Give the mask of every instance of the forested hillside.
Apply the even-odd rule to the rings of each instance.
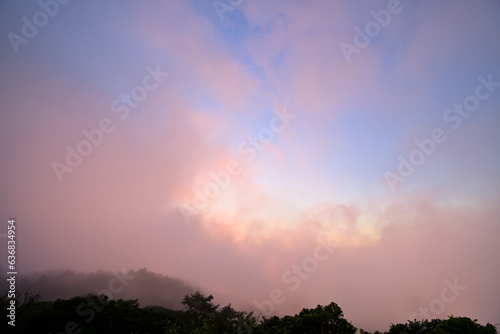
[[[40,296],[41,301],[46,301],[60,299],[65,299],[90,293],[101,294],[106,294],[113,299],[138,299],[141,306],[155,305],[177,310],[182,309],[181,301],[184,296],[197,290],[179,279],[173,278],[152,272],[145,269],[131,270],[127,272],[115,271],[100,271],[88,273],[79,273],[69,270],[48,271],[18,276],[17,289],[29,291]],[[2,281],[1,285],[2,291],[8,291],[6,281]]]
[[[266,318],[242,311],[236,311],[230,304],[223,307],[214,304],[212,295],[207,297],[197,292],[184,297],[182,303],[186,310],[173,310],[160,306],[140,307],[137,300],[111,300],[105,295],[90,294],[69,299],[60,299],[53,301],[40,301],[39,297],[28,293],[18,297],[17,317],[14,326],[8,325],[7,321],[3,321],[0,327],[2,333],[81,333],[132,334],[200,333],[244,333],[267,334],[276,333],[289,334],[326,333],[355,334],[358,329],[345,319],[341,308],[333,302],[325,306],[318,305],[315,309],[304,309],[294,316],[274,317]],[[417,321],[393,325],[383,334],[455,334],[459,333],[474,334],[497,334],[496,328],[490,324],[483,326],[467,317],[451,317],[445,320]],[[0,307],[5,310],[9,308],[9,301],[5,295],[0,300]],[[370,334],[360,328],[361,334]]]

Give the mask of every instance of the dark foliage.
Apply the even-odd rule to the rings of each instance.
[[[79,273],[69,270],[56,270],[17,276],[16,286],[20,290],[28,290],[40,295],[41,300],[46,301],[60,299],[68,299],[74,296],[85,295],[89,293],[99,294],[102,289],[108,288],[109,282],[116,277],[116,272],[108,271],[100,271],[88,273]],[[138,299],[141,306],[154,305],[162,306],[170,309],[179,310],[183,308],[180,302],[185,295],[195,292],[197,290],[181,280],[155,273],[144,268],[137,270],[129,270],[126,275],[132,279],[125,280],[126,286],[123,286],[123,290],[113,296],[113,299],[119,298],[126,299]],[[4,280],[0,282],[0,291],[8,291],[8,282]],[[122,283],[118,282],[115,286],[120,287]]]
[[[58,299],[54,301],[41,301],[38,295],[27,293],[19,294],[16,299],[16,326],[12,327],[4,320],[0,325],[0,333],[69,333],[73,334],[86,333],[127,334],[208,333],[250,333],[261,334],[274,333],[293,334],[324,333],[355,334],[357,329],[344,318],[341,308],[333,302],[325,306],[318,305],[315,309],[303,309],[298,315],[257,319],[253,314],[234,310],[230,304],[221,308],[212,303],[213,295],[207,297],[197,292],[185,296],[181,303],[187,307],[185,311],[173,310],[160,306],[152,306],[140,307],[137,299],[127,300],[111,300],[105,295],[89,294],[68,299]],[[385,334],[497,334],[496,328],[490,324],[483,326],[467,317],[452,317],[446,320],[433,319],[435,320],[411,321],[405,324],[393,324]],[[10,303],[6,295],[0,298],[0,306],[5,310]],[[368,332],[361,330],[361,334],[369,334]]]

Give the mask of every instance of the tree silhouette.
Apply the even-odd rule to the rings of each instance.
[[[67,299],[58,299],[54,301],[41,301],[39,296],[28,292],[16,295],[16,326],[12,327],[4,320],[0,325],[0,333],[96,333],[119,334],[123,333],[142,334],[216,334],[241,334],[245,333],[260,334],[328,334],[332,333],[345,334],[355,334],[357,329],[343,316],[341,308],[333,302],[325,306],[320,305],[312,309],[304,309],[298,314],[291,316],[263,318],[259,321],[251,313],[236,311],[230,304],[219,309],[219,305],[214,304],[212,295],[206,297],[199,292],[186,295],[181,303],[187,307],[187,311],[174,311],[161,306],[148,306],[141,308],[137,299],[125,300],[111,300],[105,295],[88,294]],[[447,319],[415,320],[402,324],[393,324],[385,334],[497,334],[497,329],[491,323],[484,326],[469,318],[452,316]],[[7,308],[10,301],[5,294],[0,300],[0,307]],[[360,330],[361,334],[371,334],[366,331]],[[383,334],[378,331],[374,334]]]

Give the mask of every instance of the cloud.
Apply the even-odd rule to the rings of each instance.
[[[493,264],[498,253],[498,134],[498,95],[493,95],[413,174],[398,193],[389,193],[384,184],[383,172],[397,168],[398,155],[412,152],[415,139],[427,137],[432,129],[443,125],[443,111],[473,92],[479,76],[494,72],[499,49],[493,38],[498,30],[497,5],[489,2],[404,3],[404,9],[349,65],[344,58],[338,43],[352,40],[355,26],[371,20],[370,11],[385,8],[387,1],[378,1],[370,9],[348,2],[319,1],[313,5],[297,1],[283,2],[245,1],[221,23],[213,7],[189,2],[166,2],[148,5],[125,2],[119,6],[88,3],[69,4],[17,57],[6,43],[0,45],[1,65],[0,160],[1,195],[0,212],[19,221],[19,271],[69,268],[85,272],[113,268],[143,268],[187,280],[215,295],[217,304],[231,302],[238,308],[254,309],[253,300],[269,299],[272,289],[282,289],[287,301],[275,307],[278,313],[294,313],[303,308],[336,301],[355,325],[368,329],[385,329],[438,298],[445,279],[457,279],[468,287],[454,303],[447,305],[445,312],[477,318],[483,323],[498,318],[498,271]],[[193,199],[196,187],[203,187],[234,158],[242,163],[242,169],[216,199],[186,225],[177,205]],[[102,118],[109,118],[116,128],[60,183],[50,164],[66,160],[66,146],[75,147],[84,137],[81,131],[96,128]],[[142,83],[147,66],[157,66],[170,75],[122,120],[110,109],[113,101]],[[237,151],[240,144],[269,125],[274,109],[285,107],[296,116],[250,163]],[[338,248],[292,291],[282,274],[313,256],[319,239],[338,244]],[[18,15],[19,19],[0,20],[5,34],[19,25],[28,8],[6,8],[2,18]]]

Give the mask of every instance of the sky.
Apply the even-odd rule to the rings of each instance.
[[[500,241],[500,2],[492,0],[394,1],[211,0],[171,1],[70,1],[64,0],[10,1],[0,3],[0,197],[2,250],[6,247],[7,219],[16,218],[18,273],[67,268],[78,271],[144,268],[190,282],[215,295],[215,302],[267,314],[294,314],[304,308],[336,302],[355,326],[370,330],[386,330],[391,323],[426,317],[468,316],[482,323],[500,323]]]

